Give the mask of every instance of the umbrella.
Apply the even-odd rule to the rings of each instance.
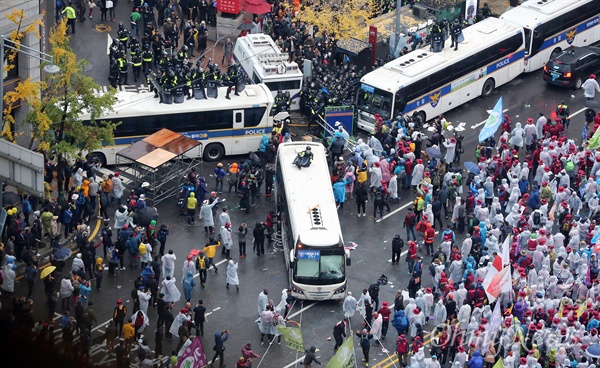
[[[136,211],[136,223],[138,226],[147,227],[153,219],[154,220],[158,221],[158,216],[159,218],[158,212],[155,207],[145,207],[140,210]]]
[[[252,29],[252,24],[250,23],[243,22],[236,28],[239,30],[244,30],[248,31]]]
[[[287,111],[283,111],[281,112],[280,112],[273,117],[273,120],[278,121],[284,120],[290,116],[288,112]]]
[[[259,15],[264,14],[271,12],[271,5],[268,3],[261,0],[246,0],[245,8],[244,10],[246,13],[250,13]]]
[[[585,107],[591,109],[598,109],[600,106],[600,105],[597,101],[593,100],[587,100],[584,104]]]
[[[6,191],[2,193],[2,204],[6,206],[14,206],[18,204],[21,200],[20,196],[17,193]]]
[[[587,355],[591,358],[596,358],[596,359],[600,358],[600,344],[591,344],[586,350]]]
[[[56,268],[55,266],[50,265],[43,269],[40,274],[40,278],[43,279],[45,278],[53,272]]]
[[[440,159],[442,158],[442,155],[440,149],[436,147],[430,147],[426,149],[426,151],[427,155],[431,158]]]
[[[65,260],[70,257],[71,253],[71,251],[70,249],[65,247],[62,247],[58,249],[54,254],[55,259],[60,261]]]
[[[476,175],[480,174],[480,169],[476,163],[472,162],[464,162],[464,167],[470,172]]]

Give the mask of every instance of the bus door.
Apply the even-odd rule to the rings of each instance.
[[[244,112],[243,108],[238,110],[233,110],[233,135],[232,154],[239,154],[246,151],[247,145],[246,133],[244,127]]]

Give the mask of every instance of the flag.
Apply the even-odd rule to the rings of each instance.
[[[585,311],[587,307],[587,302],[585,301],[583,301],[581,305],[579,307],[577,311],[577,317],[578,319],[582,316]]]
[[[189,368],[204,367],[208,365],[208,361],[205,354],[201,343],[200,338],[196,337],[192,343],[180,354],[177,363],[176,368]]]
[[[503,106],[502,97],[500,97],[490,115],[486,121],[479,135],[479,142],[482,142],[488,138],[493,136],[502,122]]]
[[[503,358],[502,360],[502,358],[498,358],[498,361],[494,364],[493,368],[504,368]]]
[[[489,270],[483,283],[484,288],[487,295],[490,303],[494,302],[497,299],[501,292],[504,293],[509,293],[512,286],[510,268],[510,266],[506,266],[499,272],[493,267],[489,269]]]
[[[497,302],[494,308],[494,310],[489,324],[489,328],[484,332],[484,340],[482,348],[482,354],[484,355],[489,349],[490,342],[496,335],[499,331],[501,333],[501,329],[503,319],[502,318],[501,307],[499,302]]]
[[[595,149],[600,148],[600,127],[598,127],[591,138],[590,139],[588,143],[588,149]]]
[[[558,312],[557,315],[557,316],[560,320],[563,316],[563,300],[561,299]]]
[[[583,124],[582,137],[584,142],[587,138],[587,124]]]
[[[335,355],[330,359],[325,368],[350,368],[355,366],[354,353],[354,345],[353,338],[349,336],[339,348]]]
[[[285,344],[290,348],[297,351],[301,352],[305,351],[303,343],[303,339],[302,334],[300,328],[278,326],[278,331],[284,336]]]
[[[328,88],[322,87],[321,92],[326,94],[328,95],[331,93],[326,89]]]

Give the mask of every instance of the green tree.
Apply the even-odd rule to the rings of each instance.
[[[28,127],[31,132],[29,147],[57,160],[59,174],[63,170],[66,159],[82,158],[86,153],[98,149],[104,144],[114,144],[113,132],[118,124],[102,121],[100,117],[110,111],[115,101],[115,90],[111,88],[108,93],[101,94],[95,93],[101,89],[89,76],[84,75],[85,66],[89,63],[84,60],[78,60],[76,55],[69,46],[69,39],[66,34],[67,25],[64,20],[51,30],[49,40],[51,47],[50,53],[54,58],[54,62],[61,70],[55,74],[46,74],[41,82],[35,83],[30,80],[23,81],[16,89],[17,95],[7,93],[4,98],[7,103],[18,96],[28,102],[30,109],[23,122],[16,122],[16,129]],[[9,128],[6,124],[1,134],[8,139],[13,139]],[[85,122],[79,118],[84,114],[90,114],[90,119]]]

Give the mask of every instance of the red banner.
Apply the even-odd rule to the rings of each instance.
[[[217,11],[222,12],[233,14],[238,14],[243,11],[244,6],[245,4],[245,0],[219,0],[217,3]]]
[[[376,56],[377,42],[377,36],[378,30],[376,26],[370,26],[369,29],[369,43],[372,47],[372,56],[371,54],[372,60],[372,64],[374,64],[377,58]]]
[[[181,353],[180,353],[176,367],[178,368],[197,367],[206,367],[208,364],[208,362],[201,343],[200,338],[196,337],[193,342]]]

